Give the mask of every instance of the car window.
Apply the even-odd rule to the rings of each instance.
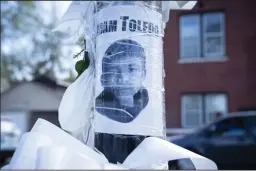
[[[228,118],[223,120],[219,122],[214,125],[215,129],[213,133],[213,136],[226,136],[224,137],[233,136],[231,137],[238,136],[244,136],[246,133],[244,126],[243,120],[241,118],[237,117],[238,118]]]
[[[248,116],[250,117],[246,117],[244,120],[244,123],[245,127],[251,135],[255,136],[256,138],[256,116]]]
[[[225,131],[219,136],[226,137],[232,137],[245,136],[246,133],[244,129],[232,129],[230,130],[225,132]]]

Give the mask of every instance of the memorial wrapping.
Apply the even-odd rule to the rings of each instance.
[[[169,12],[170,8],[192,8],[190,7],[185,7],[190,1],[185,3],[171,1],[167,3],[163,1],[92,1],[90,2],[82,2],[86,5],[81,5],[81,2],[73,2],[73,11],[68,14],[74,14],[78,11],[85,10],[81,18],[84,28],[84,36],[86,40],[86,50],[89,54],[91,62],[89,67],[73,85],[72,97],[76,99],[76,104],[68,98],[69,104],[65,102],[65,96],[69,93],[65,93],[59,109],[59,120],[63,128],[71,132],[86,144],[95,147],[106,156],[111,163],[122,163],[129,154],[147,137],[157,137],[165,139],[165,128],[164,83],[164,68],[163,41],[164,31],[166,23],[169,19]],[[69,32],[78,34],[80,29],[74,30],[70,24]],[[73,18],[65,18],[66,22]],[[85,74],[88,81],[81,81],[86,79]],[[84,87],[80,84],[84,82]],[[73,107],[66,107],[68,105]]]
[[[151,136],[165,138],[164,125],[165,127],[163,95],[164,94],[163,77],[163,29],[161,1],[131,1],[105,2],[97,2],[94,15],[94,33],[96,49],[95,62],[95,81],[94,116],[95,146],[100,151],[113,163],[122,162],[146,137]]]
[[[145,135],[165,137],[164,126],[164,90],[163,83],[164,79],[163,56],[163,39],[165,26],[169,19],[169,13],[170,9],[191,9],[197,1],[91,1],[74,1],[54,30],[69,33],[72,39],[76,41],[82,36],[86,41],[86,50],[89,54],[90,60],[90,67],[84,71],[76,81],[69,86],[62,99],[59,109],[59,120],[62,128],[76,135],[83,133],[87,135],[86,130],[88,129],[100,132],[117,134],[125,132],[125,134]],[[113,127],[118,125],[118,130]],[[87,126],[92,124],[92,128]]]
[[[24,135],[14,154],[14,156],[6,168],[11,169],[116,169],[166,169],[166,162],[180,160],[179,169],[217,169],[216,164],[210,160],[173,144],[165,140],[164,95],[163,80],[164,76],[163,61],[163,39],[165,24],[169,19],[169,9],[190,9],[195,5],[196,1],[187,1],[183,2],[175,1],[74,1],[55,30],[67,32],[76,40],[83,34],[86,41],[86,47],[90,60],[90,66],[66,89],[59,108],[59,119],[62,129],[42,119],[37,121],[30,132]],[[68,131],[72,136],[61,129]],[[190,161],[188,166],[185,161]]]
[[[104,7],[104,2],[97,2],[98,11],[94,14],[95,20],[96,54],[95,58],[96,68],[95,101],[94,119],[96,132],[115,134],[140,135],[146,135],[164,137],[164,126],[163,118],[164,113],[163,98],[164,87],[163,84],[163,33],[162,16],[160,12],[161,8],[161,1],[147,1],[143,2],[137,1],[119,1],[112,4],[110,0]]]

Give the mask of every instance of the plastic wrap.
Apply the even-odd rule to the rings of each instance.
[[[163,102],[163,93],[164,89],[162,80],[163,76],[163,33],[161,9],[161,1],[121,1],[115,2],[112,1],[108,2],[97,2],[97,11],[94,16],[95,25],[96,51],[95,61],[96,71],[95,94],[95,112],[94,116],[95,132],[114,134],[140,135],[164,137],[163,127],[164,127],[163,117],[164,113]]]
[[[86,50],[90,55],[91,61],[89,69],[85,70],[81,77],[72,84],[64,94],[59,110],[59,118],[62,128],[71,132],[76,137],[86,144],[90,143],[94,146],[106,156],[111,163],[122,163],[125,159],[145,138],[153,136],[154,137],[166,138],[165,130],[164,73],[163,40],[165,24],[169,19],[169,12],[171,8],[176,9],[190,9],[195,5],[195,1],[186,1],[184,2],[172,1],[92,1],[90,2],[73,2],[64,17],[68,28],[71,36],[77,39],[82,26],[84,29],[84,37],[86,40]],[[77,22],[73,19],[77,17],[82,21],[83,25],[76,29]],[[63,24],[57,27],[56,30],[63,28]]]
[[[39,135],[36,133],[24,133],[20,141],[19,145],[16,149],[14,154],[10,162],[10,167],[11,165],[12,169],[35,169],[36,167],[35,163],[36,163],[37,150],[41,147],[43,146],[50,145],[52,144],[52,140],[48,137],[44,135]],[[26,154],[26,157],[23,156]]]
[[[65,170],[69,169],[73,170],[82,169],[90,169],[94,170],[99,169],[99,170],[103,168],[103,164],[101,164],[97,161],[87,156],[73,151],[64,146],[61,146],[52,145],[48,146],[45,146],[38,149],[36,160],[36,169],[42,170],[47,169],[52,169]]]
[[[47,121],[42,119],[38,119],[37,121],[30,132],[36,133],[40,133],[42,135],[48,136],[54,143],[56,145],[68,147],[69,149],[74,151],[77,152],[86,154],[98,161],[102,162],[106,162],[108,161],[105,156],[98,152],[96,154],[93,147],[86,146],[81,142],[75,138],[71,136],[66,132],[65,132],[56,126]]]
[[[93,17],[94,25],[93,37],[95,38],[95,46],[96,50],[95,59],[95,77],[94,116],[95,147],[105,155],[111,163],[122,163],[129,154],[147,137],[152,136],[164,138],[165,136],[164,128],[165,128],[163,97],[164,88],[163,83],[163,39],[164,32],[162,23],[161,1],[98,1],[95,10]]]
[[[117,169],[165,169],[168,161],[180,160],[184,161],[188,159],[192,161],[193,168],[186,169],[217,169],[215,163],[208,159],[184,149],[164,140],[165,135],[164,104],[164,93],[163,82],[164,74],[163,63],[162,40],[165,24],[168,20],[167,14],[171,8],[177,9],[188,8],[192,1],[183,2],[171,1],[81,1],[75,1],[70,7],[56,30],[67,29],[71,37],[77,40],[83,33],[86,40],[86,50],[90,55],[90,66],[74,83],[69,86],[64,95],[59,108],[59,119],[62,129],[69,131],[75,138],[47,121],[39,119],[30,132],[23,137],[21,142],[18,146],[10,163],[6,168],[12,169],[16,168],[21,169],[106,169],[112,170]],[[95,146],[99,149],[102,147],[109,150],[102,153],[93,147]],[[21,161],[26,156],[25,166]],[[117,163],[120,159],[125,162]],[[93,144],[94,138],[97,145]],[[109,109],[114,110],[109,113]],[[93,136],[94,131],[97,135]]]
[[[191,161],[192,167],[190,166],[186,167],[185,164],[190,163],[186,161],[180,164],[183,165],[183,169],[195,170],[206,169],[213,170],[217,169],[217,168],[216,164],[212,161],[204,157],[194,153],[181,147],[164,140],[158,138],[152,137],[148,137],[150,138],[147,138],[128,156],[123,163],[124,167],[128,166],[129,168],[138,169],[153,169],[158,166],[161,166],[163,162],[164,163],[175,160],[182,161],[184,161],[184,159],[190,159]]]
[[[53,31],[59,31],[64,32],[69,34],[70,38],[74,42],[76,42],[82,34],[86,37],[86,36],[90,34],[89,30],[85,30],[85,28],[89,28],[90,26],[88,22],[91,18],[92,11],[95,5],[95,1],[73,1],[68,9],[54,29]],[[169,20],[169,16],[170,10],[190,10],[196,5],[197,1],[161,1],[162,3],[162,9],[163,25],[165,29],[165,25]],[[103,2],[109,3],[113,1],[100,1]]]
[[[93,103],[94,93],[93,89],[94,85],[94,69],[91,61],[90,65],[86,71],[82,73],[78,79],[68,87],[63,96],[59,108],[59,121],[62,128],[72,133],[76,137],[81,140],[85,143],[92,147],[93,147],[93,123],[92,125],[93,119]]]
[[[49,170],[85,169],[114,170],[148,169],[162,169],[164,164],[168,161],[180,161],[178,166],[182,169],[199,169],[216,170],[217,168],[214,162],[206,158],[196,154],[162,139],[153,137],[147,138],[141,142],[139,146],[133,150],[133,151],[125,160],[123,164],[117,164],[109,163],[102,154],[83,144],[70,135],[49,122],[42,119],[39,119],[33,127],[31,131],[23,135],[21,140],[9,165],[2,168],[11,170],[16,169],[44,169]],[[187,160],[193,161],[187,166]]]
[[[70,132],[85,143],[93,143],[92,135],[94,131],[115,132],[120,133],[125,131],[128,134],[137,134],[135,135],[145,134],[157,136],[165,136],[164,129],[164,97],[163,80],[164,76],[162,46],[162,38],[164,34],[165,23],[169,20],[169,13],[170,9],[191,9],[196,3],[196,1],[185,1],[181,2],[177,1],[106,1],[74,1],[70,6],[59,23],[54,30],[69,33],[70,37],[75,42],[83,35],[86,40],[86,51],[88,51],[93,62],[90,65],[92,69],[88,69],[72,84],[68,88],[64,95],[59,108],[59,120],[62,128]],[[113,120],[107,120],[106,117],[95,110],[94,114],[91,109],[96,100],[90,97],[94,96],[97,101],[102,101],[104,87],[100,81],[103,67],[102,62],[108,47],[116,41],[126,41],[131,40],[141,46],[145,57],[144,61],[146,70],[141,78],[141,86],[139,86],[145,100],[137,100],[137,108],[141,107],[134,113],[127,116],[134,119],[127,124],[119,123]],[[118,23],[117,32],[99,34],[99,27],[104,27],[104,22],[116,19]],[[126,26],[127,31],[120,31],[123,22],[127,21]],[[120,128],[116,129],[114,126],[110,127],[111,123],[119,124]],[[120,19],[121,15],[128,15],[129,19]],[[100,107],[105,105],[97,105],[98,111],[104,111]],[[117,104],[115,109],[119,109],[121,106]],[[105,15],[107,9],[111,11]],[[102,8],[104,11],[97,11]],[[135,24],[136,20],[140,20]],[[115,30],[115,27],[110,28]],[[153,122],[149,125],[152,120]]]

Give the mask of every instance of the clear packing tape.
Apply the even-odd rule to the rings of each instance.
[[[147,169],[156,169],[162,165],[160,164],[179,159],[191,159],[194,168],[183,166],[183,169],[199,169],[216,170],[217,168],[214,162],[208,159],[161,139],[153,137],[147,138],[128,156],[122,164],[115,164],[109,163],[105,156],[96,150],[85,145],[75,138],[51,123],[42,119],[38,119],[31,131],[23,135],[21,140],[9,164],[1,169],[8,169],[12,170],[19,169],[74,169],[90,169],[113,170]]]
[[[72,169],[76,168],[83,169],[160,169],[169,161],[179,160],[182,161],[190,160],[194,169],[217,169],[215,163],[210,160],[157,137],[164,137],[166,131],[162,127],[165,122],[164,103],[164,89],[163,84],[164,72],[163,65],[162,38],[164,35],[165,26],[169,19],[169,14],[170,10],[187,10],[192,9],[195,5],[197,1],[161,1],[160,8],[153,9],[153,5],[148,5],[149,1],[77,1],[73,1],[54,31],[58,31],[68,33],[71,41],[76,42],[82,35],[86,41],[86,50],[90,55],[90,66],[80,75],[78,79],[69,86],[63,96],[59,109],[59,121],[62,128],[71,133],[73,137],[63,133],[52,126],[46,124],[44,120],[39,120],[30,133],[36,136],[45,136],[49,138],[48,144],[38,147],[37,152],[33,154],[32,164],[32,168],[45,169]],[[97,111],[97,103],[96,99],[102,94],[104,95],[103,85],[108,86],[121,86],[119,85],[109,85],[103,81],[101,75],[105,74],[104,68],[112,68],[105,64],[112,65],[118,63],[120,66],[131,61],[118,61],[112,60],[112,56],[118,56],[122,53],[130,53],[130,56],[144,56],[139,54],[145,53],[146,59],[144,62],[146,63],[147,80],[143,84],[149,95],[149,103],[153,98],[154,102],[147,105],[152,107],[144,110],[144,113],[153,114],[157,115],[144,118],[139,116],[135,116],[130,112],[131,118],[137,117],[137,122],[132,121],[128,121],[127,116],[116,125],[118,123],[110,120],[107,121],[103,111]],[[122,164],[114,164],[107,161],[106,157],[94,148],[94,133],[97,128],[98,132],[109,130],[103,133],[123,134],[125,132],[129,135],[147,135],[155,137],[146,138],[125,160]],[[101,34],[109,31],[104,30],[104,21],[111,20],[110,25],[114,23],[116,17],[120,19],[120,15],[125,15],[128,13],[131,21],[133,17],[142,22],[146,20],[147,28],[143,26],[140,30],[147,31],[139,33],[133,32],[129,34],[120,32],[120,34]],[[118,3],[136,3],[132,11],[128,8],[123,7]],[[21,165],[14,164],[15,156],[9,165],[13,168],[26,168]],[[126,29],[138,29],[138,23],[134,24],[128,23]],[[51,157],[58,158],[58,162],[54,163],[47,161],[46,156]],[[45,124],[39,131],[35,131],[38,126],[43,123]],[[44,128],[50,126],[52,129],[45,128],[43,132],[39,132]],[[193,168],[184,166],[184,170]],[[78,161],[88,161],[80,164],[79,165]],[[98,6],[97,2],[101,2],[102,6]],[[68,154],[74,157],[67,158]],[[127,94],[124,89],[122,94]],[[110,29],[116,29],[117,25]],[[111,70],[105,73],[115,72]],[[58,134],[54,133],[55,128]],[[55,156],[56,152],[60,155]],[[108,49],[112,52],[110,55]],[[94,12],[98,10],[102,12]],[[145,92],[143,88],[141,92]],[[132,122],[128,124],[124,122]]]
[[[86,40],[86,51],[88,51],[91,57],[91,63],[89,69],[85,70],[83,74],[74,82],[68,87],[62,99],[59,109],[59,120],[62,128],[72,133],[77,137],[79,136],[83,142],[93,142],[92,137],[88,138],[89,135],[91,135],[95,125],[91,124],[94,117],[94,113],[93,109],[95,106],[94,102],[95,98],[95,86],[97,89],[97,85],[96,77],[100,77],[98,70],[100,70],[99,63],[95,62],[99,56],[96,51],[98,49],[102,49],[102,44],[112,44],[111,40],[113,36],[98,38],[98,37],[95,21],[107,16],[102,15],[95,19],[93,16],[95,15],[95,10],[118,5],[120,3],[138,3],[139,6],[143,6],[142,10],[146,11],[146,6],[148,2],[138,1],[98,1],[102,2],[102,6],[98,7],[97,1],[73,1],[59,23],[53,31],[58,31],[68,33],[71,40],[75,43],[82,35]],[[142,46],[147,53],[153,56],[160,56],[157,60],[148,62],[147,73],[149,70],[153,74],[157,75],[157,69],[160,74],[154,77],[158,80],[154,80],[152,76],[148,76],[148,82],[146,84],[147,88],[152,90],[150,95],[155,98],[155,102],[163,102],[164,98],[161,97],[164,93],[163,81],[164,77],[163,62],[163,56],[161,48],[162,48],[162,38],[164,35],[164,30],[166,22],[168,22],[170,10],[188,10],[193,8],[197,1],[161,1],[160,8],[161,20],[159,25],[162,25],[157,29],[162,30],[153,37],[152,33],[128,34],[120,38],[127,38],[134,39],[134,37],[138,37],[138,41],[144,39],[142,42]],[[165,132],[155,126],[154,134],[161,134],[158,132]],[[142,129],[148,130],[148,125],[143,125],[135,129],[143,130]],[[164,110],[160,111],[156,111],[153,113],[159,113],[165,117]],[[136,124],[132,124],[127,130],[132,130]],[[159,125],[163,123],[157,123],[154,125]],[[147,16],[150,12],[145,12]],[[152,106],[152,104],[148,104],[147,106]],[[153,105],[160,106],[157,103]],[[153,112],[149,108],[148,111]],[[165,108],[162,106],[158,108]],[[154,2],[159,2],[157,1],[151,1]],[[122,11],[120,7],[120,12]],[[107,123],[111,124],[112,122]]]

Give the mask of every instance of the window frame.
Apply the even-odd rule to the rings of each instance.
[[[216,61],[225,60],[227,59],[226,38],[227,33],[226,30],[226,14],[224,10],[214,10],[214,11],[194,12],[190,12],[179,15],[179,29],[178,27],[179,35],[179,60],[182,61],[205,61],[203,60],[210,61]],[[183,39],[181,33],[182,35],[181,29],[182,31],[182,25],[181,27],[182,21],[182,17],[186,17],[184,16],[198,16],[199,18],[199,36],[201,36],[197,39],[199,40],[197,49],[198,48],[200,48],[199,51],[199,56],[191,57],[187,57],[183,56],[184,52],[181,51],[183,50],[182,43]],[[221,31],[217,34],[220,34],[221,42],[223,42],[222,47],[221,45],[222,51],[208,55],[207,56],[207,52],[205,52],[205,44],[204,46],[205,38],[206,38],[205,35],[204,27],[205,23],[203,20],[204,20],[204,16],[206,16],[210,14],[218,14],[219,12],[222,16],[223,22],[221,22]],[[218,33],[213,33],[216,34]]]
[[[180,102],[181,100],[181,124],[182,128],[193,128],[195,127],[191,127],[188,125],[187,124],[186,114],[185,113],[186,111],[184,107],[184,105],[186,104],[182,103],[184,97],[188,96],[188,94],[183,94],[185,95],[181,95]],[[199,120],[200,125],[204,124],[203,123],[204,107],[203,101],[204,101],[202,96],[201,94],[191,93],[190,92],[189,96],[195,95],[196,96],[200,96],[200,101],[201,99],[200,105],[202,108],[200,109]]]
[[[211,121],[208,120],[209,117],[207,113],[206,112],[206,100],[207,95],[224,95],[226,98],[226,113],[224,113],[225,117],[228,113],[229,109],[229,94],[227,92],[217,91],[215,92],[195,92],[191,93],[191,92],[186,93],[186,92],[180,94],[180,108],[181,122],[181,126],[182,128],[186,128],[191,129],[198,128],[204,125],[211,124]],[[202,111],[201,114],[200,119],[201,117],[201,121],[199,122],[202,124],[197,126],[191,127],[187,125],[186,124],[186,117],[184,107],[184,103],[183,105],[182,98],[185,96],[190,96],[193,95],[197,95],[201,96],[201,100],[202,108],[200,111]]]

